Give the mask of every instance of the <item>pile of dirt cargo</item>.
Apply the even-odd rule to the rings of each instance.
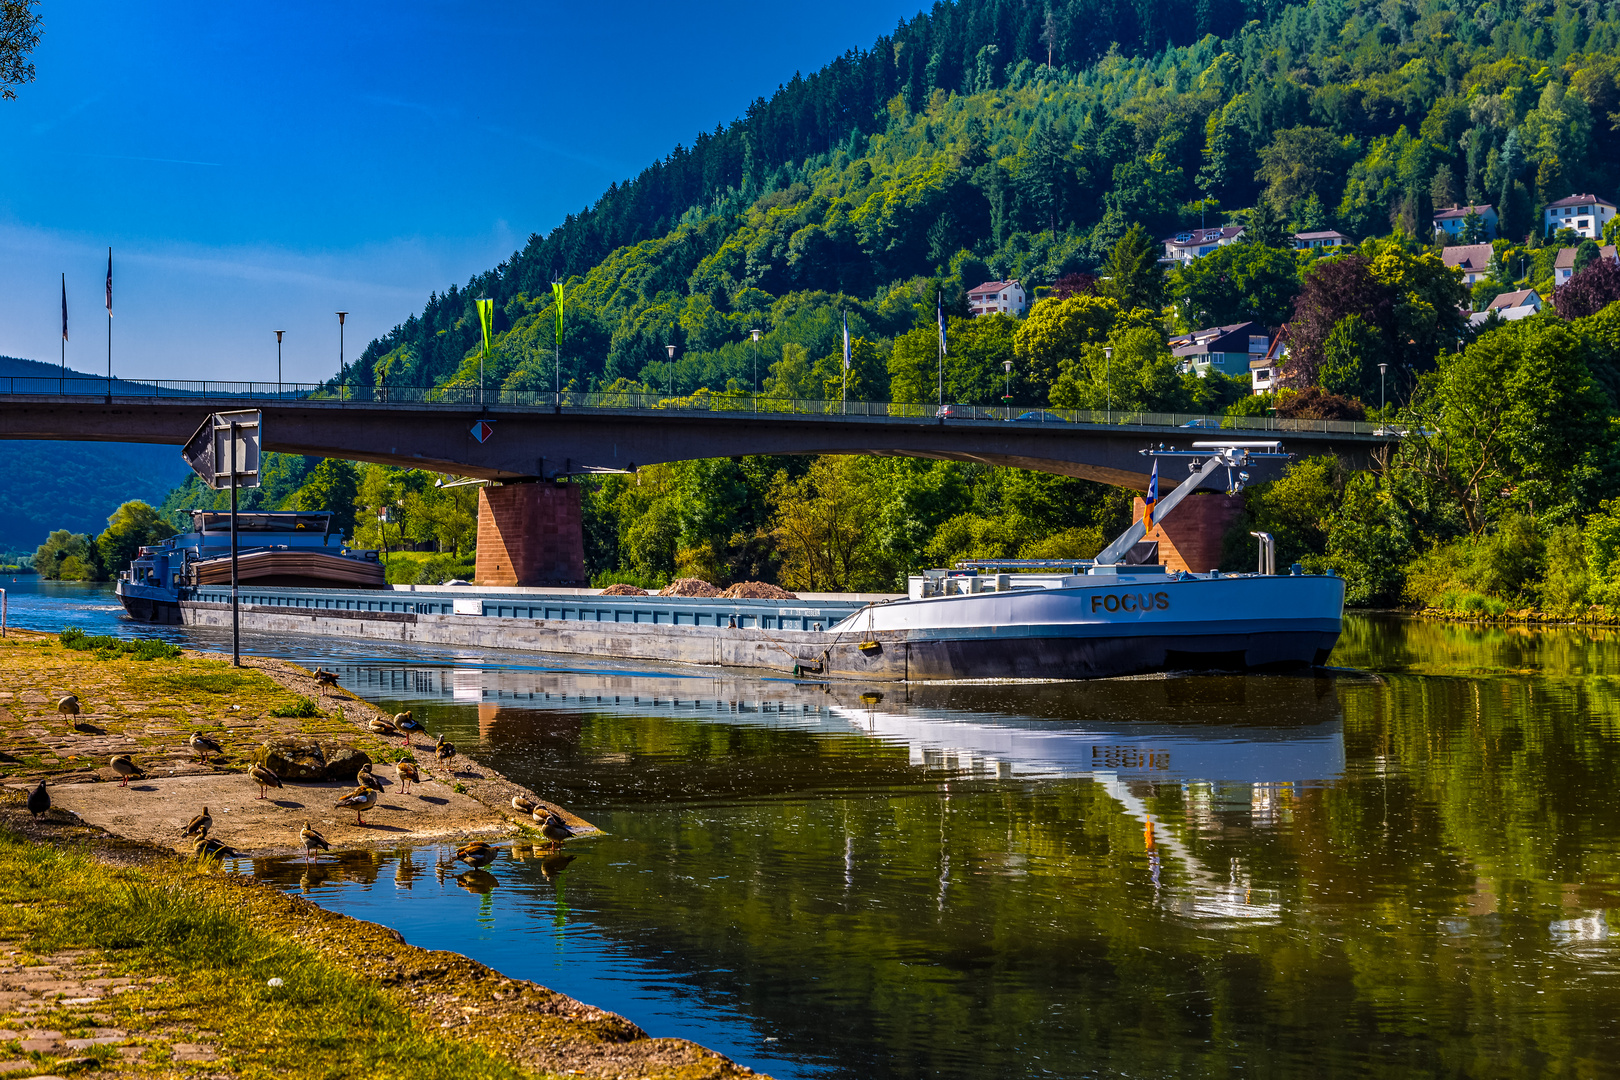
[[[796,600],[796,595],[773,584],[758,582],[740,582],[732,585],[723,591],[711,583],[697,578],[679,578],[655,594],[661,596],[732,599]],[[602,590],[601,596],[650,596],[647,590],[629,584],[619,583]]]
[[[647,590],[625,583],[617,583],[602,590],[600,596],[648,596]]]
[[[775,585],[761,582],[739,582],[731,586],[720,594],[722,598],[733,599],[753,599],[794,600],[799,599],[796,595]]]

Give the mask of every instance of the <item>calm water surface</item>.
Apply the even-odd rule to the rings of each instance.
[[[456,950],[628,1016],[653,1034],[689,1037],[780,1077],[1301,1076],[1602,1076],[1620,1073],[1620,944],[1606,920],[1620,897],[1620,648],[1610,632],[1485,630],[1352,617],[1327,675],[1157,678],[1027,687],[980,686],[903,690],[593,669],[576,659],[450,650],[385,650],[366,642],[244,640],[245,648],[338,667],[348,688],[391,709],[409,707],[468,754],[578,811],[611,834],[555,857],[518,845],[485,873],[441,866],[437,849],[243,865],[338,910],[397,926],[413,944]],[[118,629],[116,606],[102,589],[36,586],[12,597],[13,624]]]

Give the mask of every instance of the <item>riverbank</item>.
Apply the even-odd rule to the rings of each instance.
[[[57,806],[117,835],[181,851],[191,850],[179,832],[205,806],[212,812],[215,836],[242,854],[271,856],[299,851],[298,829],[307,821],[337,848],[537,834],[531,819],[510,807],[515,794],[549,806],[582,835],[597,831],[589,822],[461,756],[444,763],[434,757],[432,739],[419,733],[409,743],[376,735],[367,726],[386,714],[344,690],[321,686],[307,670],[288,661],[249,657],[239,670],[214,654],[186,652],[175,658],[142,660],[66,645],[55,635],[22,630],[0,640],[0,748],[5,785],[24,790],[45,779]],[[271,739],[361,753],[371,762],[384,792],[362,822],[334,804],[354,783],[336,779],[288,782],[265,799],[246,771]],[[108,763],[112,755],[131,755],[143,776],[125,787]],[[187,743],[193,732],[219,743],[222,751],[203,762]],[[401,760],[417,763],[423,782],[404,791],[395,767]],[[78,698],[78,715],[60,714],[56,702],[68,694]]]
[[[1484,626],[1568,627],[1587,627],[1595,629],[1620,629],[1620,610],[1598,605],[1579,611],[1549,611],[1533,608],[1510,609],[1501,601],[1489,600],[1470,610],[1459,610],[1431,607],[1397,613],[1432,621]]]

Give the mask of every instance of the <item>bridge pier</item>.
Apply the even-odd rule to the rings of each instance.
[[[1217,491],[1195,491],[1183,500],[1163,522],[1156,522],[1144,539],[1159,543],[1159,562],[1171,570],[1203,573],[1220,566],[1224,536],[1245,509],[1243,494],[1231,495]],[[1145,501],[1139,497],[1133,500],[1133,522],[1142,520],[1145,512]]]
[[[499,586],[585,586],[581,489],[578,485],[535,482],[483,486],[479,490],[475,584]]]

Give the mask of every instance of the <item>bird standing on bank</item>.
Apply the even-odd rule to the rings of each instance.
[[[41,780],[37,786],[29,793],[27,800],[27,810],[36,818],[48,812],[51,807],[51,802],[45,781]]]
[[[182,832],[182,837],[205,837],[214,823],[208,809],[205,805],[201,813],[193,818]]]
[[[376,804],[379,797],[377,791],[364,787],[358,787],[340,800],[334,805],[340,809],[354,809],[357,816],[357,825],[363,826],[362,812],[372,809]]]
[[[435,756],[441,762],[447,764],[453,760],[457,753],[455,745],[445,740],[442,734],[436,737]]]
[[[327,696],[328,690],[338,684],[338,673],[325,671],[324,668],[317,668],[313,675],[316,682],[322,689],[322,695]]]
[[[414,763],[406,761],[396,763],[396,771],[402,793],[408,793],[410,785],[419,782],[420,776],[418,768]]]
[[[394,726],[404,739],[404,745],[408,747],[411,745],[411,734],[418,732],[426,732],[421,724],[413,719],[411,711],[408,710],[396,715],[393,719]]]
[[[119,787],[127,787],[129,780],[142,776],[142,771],[136,764],[130,754],[113,756],[110,760],[110,765],[114,772],[124,778]]]
[[[463,846],[452,856],[452,861],[462,861],[475,868],[481,868],[490,864],[497,858],[498,853],[497,849],[482,841],[476,841]]]
[[[357,782],[359,786],[380,793],[384,790],[381,780],[373,774],[371,764],[367,762],[361,766],[357,774]]]
[[[223,747],[216,741],[203,735],[199,732],[194,732],[188,741],[188,745],[199,754],[199,761],[207,763],[210,755],[222,753]]]
[[[306,852],[306,861],[312,861],[312,854],[315,849],[330,850],[330,844],[321,834],[313,830],[306,820],[300,831],[300,841]]]
[[[266,798],[266,788],[273,788],[279,789],[283,787],[282,781],[272,770],[261,764],[254,764],[248,771],[248,776],[261,787],[261,792],[258,798],[262,799]]]
[[[78,716],[80,712],[79,701],[75,695],[69,694],[58,700],[57,707],[58,714]]]
[[[553,847],[559,846],[568,839],[574,836],[574,832],[561,818],[551,811],[537,809],[533,816],[536,821],[540,823],[542,835],[552,842]]]

